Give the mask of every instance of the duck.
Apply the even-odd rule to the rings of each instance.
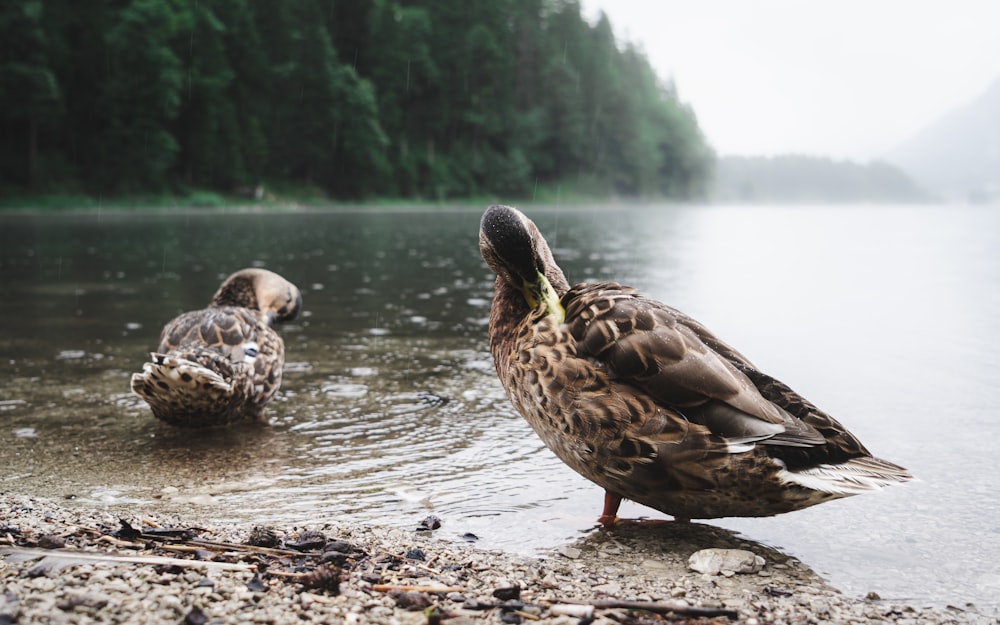
[[[485,211],[480,221],[479,248],[486,265],[496,274],[488,324],[489,346],[498,377],[510,402],[550,450],[569,467],[606,491],[599,524],[614,527],[621,502],[628,499],[683,521],[727,517],[767,517],[909,481],[913,476],[900,465],[874,457],[842,424],[777,379],[764,372],[692,317],[616,282],[570,285],[537,226],[517,208],[495,204]]]
[[[295,319],[302,309],[301,290],[279,274],[260,268],[245,268],[227,276],[205,309],[186,312],[167,323],[161,332],[159,345],[141,371],[131,377],[131,391],[148,404],[157,419],[173,426],[195,428],[224,426],[239,422],[264,422],[264,408],[273,398],[281,385],[284,362],[284,342],[272,326]]]

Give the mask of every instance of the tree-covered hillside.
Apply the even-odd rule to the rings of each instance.
[[[226,193],[258,186],[305,185],[320,188],[333,198],[390,197],[439,199],[487,194],[528,197],[538,186],[607,195],[692,197],[705,191],[713,159],[692,112],[654,72],[641,50],[617,43],[607,18],[589,24],[573,0],[29,0],[5,3],[0,10],[0,189],[9,193],[71,192],[109,195],[205,189]]]

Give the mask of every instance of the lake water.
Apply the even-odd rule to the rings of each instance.
[[[442,518],[441,538],[456,540],[471,531],[482,547],[534,553],[573,541],[593,529],[603,492],[559,463],[506,402],[487,351],[486,327],[493,277],[478,256],[477,233],[482,206],[466,210],[370,210],[268,214],[228,213],[0,215],[0,440],[0,489],[65,498],[68,505],[125,507],[132,511],[181,512],[209,522],[237,521],[302,527],[342,518],[413,528],[429,513]],[[545,234],[571,282],[618,279],[693,315],[763,368],[842,420],[877,455],[907,466],[920,481],[769,519],[724,519],[714,523],[798,557],[845,592],[932,604],[975,605],[995,612],[1000,604],[1000,496],[997,484],[1000,432],[1000,211],[995,207],[781,207],[661,206],[640,208],[525,209]],[[162,426],[128,390],[129,375],[140,368],[164,323],[183,310],[203,307],[228,273],[251,264],[276,270],[302,288],[306,314],[283,329],[288,360],[282,394],[270,407],[271,426],[195,433]],[[662,518],[659,513],[630,504],[622,516]]]

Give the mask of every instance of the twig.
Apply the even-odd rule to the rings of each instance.
[[[208,540],[204,539],[191,539],[184,542],[206,548],[223,549],[227,549],[237,551],[242,551],[274,555],[300,556],[307,555],[302,552],[284,549],[273,548],[242,544]]]
[[[376,584],[372,586],[372,591],[387,592],[394,590],[400,590],[406,592],[410,591],[432,593],[461,592],[463,589],[459,587],[437,586],[411,585]]]
[[[158,556],[145,556],[123,555],[113,553],[87,552],[64,549],[53,550],[16,547],[2,547],[0,552],[26,558],[43,558],[47,557],[63,559],[82,560],[109,563],[158,564],[199,567],[228,570],[250,571],[257,568],[251,565],[236,563],[227,563],[174,558]]]
[[[540,616],[519,610],[513,610],[511,613],[521,617],[525,619],[532,620],[541,620]]]
[[[713,608],[692,606],[676,603],[668,603],[610,599],[589,601],[583,600],[558,600],[551,602],[558,604],[590,605],[597,609],[611,609],[618,608],[632,610],[641,610],[661,614],[672,613],[680,615],[696,617],[709,617],[723,616],[733,619],[738,618],[738,614],[735,610],[720,608]]]
[[[93,540],[97,543],[107,543],[115,547],[133,549],[141,549],[145,548],[145,544],[136,542],[119,539],[109,535],[103,535]]]

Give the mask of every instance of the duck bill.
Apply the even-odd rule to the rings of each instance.
[[[544,308],[547,315],[555,315],[557,323],[562,323],[565,318],[565,310],[562,305],[559,297],[550,283],[543,274],[538,273],[535,281],[524,280],[523,293],[525,298],[529,306],[533,309]]]

